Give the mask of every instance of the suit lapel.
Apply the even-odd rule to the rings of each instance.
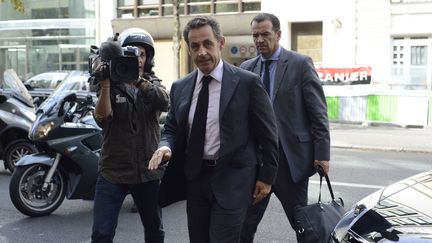
[[[236,74],[235,76],[236,71],[228,63],[224,62],[223,69],[223,74],[221,87],[220,104],[220,112],[219,117],[221,118],[223,115],[225,111],[230,100],[231,99],[238,84],[239,78]]]
[[[272,103],[274,101],[275,97],[280,86],[284,80],[283,79],[287,71],[289,62],[288,54],[289,54],[283,47],[279,58],[279,62],[277,62],[277,64],[274,81],[273,91],[271,99]]]
[[[179,99],[181,102],[178,107],[178,112],[176,113],[180,115],[179,120],[180,122],[179,127],[182,127],[187,128],[188,119],[190,107],[195,86],[197,74],[196,70],[190,74],[189,77],[184,78],[185,84],[180,94],[181,97],[185,97],[185,99]]]
[[[258,56],[255,58],[257,59],[252,62],[256,64],[253,65],[254,67],[252,71],[261,77],[261,69],[262,63],[260,59],[261,59],[260,56]]]

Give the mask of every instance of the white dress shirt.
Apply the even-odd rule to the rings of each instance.
[[[220,146],[219,114],[220,101],[221,85],[223,74],[223,61],[220,59],[218,64],[214,70],[209,74],[214,78],[209,84],[209,104],[207,114],[206,127],[206,131],[204,145],[203,159],[217,159]],[[193,119],[195,112],[198,96],[202,86],[201,80],[204,75],[198,68],[198,73],[197,78],[194,89],[188,118],[189,132],[190,133],[192,126]]]

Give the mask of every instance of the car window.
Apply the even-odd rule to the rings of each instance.
[[[68,73],[44,73],[37,75],[27,81],[26,80],[26,84],[31,86],[32,88],[53,89],[66,77]]]

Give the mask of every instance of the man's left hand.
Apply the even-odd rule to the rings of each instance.
[[[314,166],[317,171],[321,176],[325,176],[328,175],[329,169],[329,161],[321,160],[315,160],[314,162]]]
[[[270,193],[271,189],[271,185],[258,180],[256,183],[253,195],[254,200],[253,203],[254,204],[258,203],[260,201]]]

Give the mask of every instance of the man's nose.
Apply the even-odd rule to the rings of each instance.
[[[258,42],[263,42],[264,39],[262,35],[257,35],[256,40]]]
[[[202,45],[198,50],[198,55],[201,56],[206,55],[206,51],[207,53],[206,49],[206,47],[205,49]]]
[[[146,60],[142,58],[138,58],[139,64],[143,64],[145,61]]]

